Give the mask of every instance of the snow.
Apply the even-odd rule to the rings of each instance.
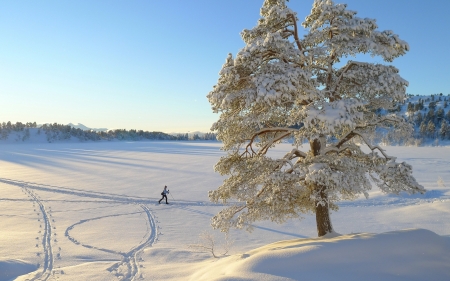
[[[313,124],[321,123],[327,132],[334,133],[335,129],[342,125],[347,125],[353,129],[357,126],[357,121],[363,120],[363,112],[358,112],[358,108],[364,105],[360,102],[350,99],[348,100],[341,100],[331,103],[322,104],[319,109],[314,106],[310,106],[304,111],[307,111],[305,121],[306,119],[305,126],[308,127],[313,127]]]
[[[391,232],[379,234],[370,234],[366,233],[345,235],[332,238],[301,239],[282,241],[267,245],[240,255],[235,255],[208,265],[193,275],[190,280],[244,280],[240,277],[245,276],[247,280],[335,280],[336,276],[341,280],[450,280],[450,270],[444,270],[448,267],[449,261],[450,240],[427,230],[417,229]],[[432,277],[429,272],[433,272]]]
[[[36,266],[32,264],[30,264],[22,260],[6,260],[0,259],[0,281],[7,281],[12,279],[13,278],[36,270]]]
[[[219,142],[186,142],[152,141],[148,142],[24,143],[0,145],[0,280],[7,280],[20,275],[16,280],[51,280],[55,278],[62,280],[325,280],[338,277],[343,280],[450,280],[450,147],[383,147],[389,155],[397,156],[399,162],[405,161],[413,166],[414,177],[429,191],[423,195],[385,195],[377,189],[369,191],[369,200],[361,197],[354,201],[339,202],[340,210],[331,214],[333,225],[338,235],[317,239],[314,216],[307,216],[302,220],[290,220],[281,225],[269,222],[257,222],[252,233],[233,229],[230,234],[234,243],[228,255],[217,259],[205,252],[196,252],[188,246],[198,242],[199,234],[207,230],[216,237],[218,245],[223,241],[223,236],[210,228],[210,218],[224,207],[209,202],[207,192],[218,187],[224,178],[213,172],[213,166],[223,154]],[[168,185],[170,205],[157,204],[164,185]],[[282,155],[289,150],[289,144],[283,144],[272,152]]]

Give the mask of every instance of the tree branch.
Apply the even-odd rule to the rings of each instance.
[[[318,69],[326,72],[327,70],[328,72],[328,69],[317,65],[310,65],[309,67]]]
[[[344,147],[337,148],[339,147],[333,147],[335,146],[325,148],[325,151],[324,149],[323,154],[327,154],[333,152],[338,154],[348,149],[350,149],[350,146],[346,145],[342,146]]]
[[[389,160],[392,159],[397,159],[394,157],[390,156],[386,154],[382,148],[377,145],[373,146],[368,142],[363,133],[360,132],[356,130],[354,130],[351,132],[335,146],[337,149],[338,153],[348,148],[349,147],[345,147],[341,149],[340,150],[340,146],[344,143],[356,136],[359,136],[369,148],[372,152],[377,149],[382,153],[385,158]],[[324,150],[326,151],[325,153],[331,152],[336,150],[331,147]]]
[[[357,130],[364,129],[373,126],[375,126],[383,122],[393,122],[395,123],[400,121],[396,118],[392,118],[388,116],[385,116],[378,121],[376,122],[367,124],[363,126],[359,126],[355,127],[355,129],[350,132],[335,145],[335,147],[339,148],[345,143],[357,135],[357,133],[356,135]],[[357,132],[360,134],[362,133]]]
[[[246,151],[241,154],[241,156],[248,155],[252,156],[257,154],[261,154],[263,150],[267,145],[260,149],[258,153],[257,153],[253,150],[252,145],[255,139],[259,136],[266,133],[275,132],[275,133],[280,132],[287,132],[287,133],[276,139],[278,140],[273,140],[269,146],[267,148],[265,153],[266,153],[268,148],[275,142],[287,136],[292,132],[297,131],[297,129],[293,129],[281,127],[273,127],[271,128],[266,128],[257,132],[253,135],[251,139],[245,139],[250,142],[248,143],[246,147]],[[250,147],[251,152],[250,154],[249,149]]]
[[[344,74],[354,66],[357,65],[366,65],[368,64],[354,61],[350,61],[349,64],[346,65],[341,74],[338,78],[335,84],[334,88],[331,92],[332,94],[330,98],[330,101],[333,101],[339,86],[344,76]],[[356,82],[354,82],[355,84],[359,85],[361,85]],[[340,98],[338,94],[337,97],[339,97]]]
[[[296,19],[294,15],[295,14],[290,14],[291,17],[293,22],[294,28],[294,30],[293,35],[296,43],[299,50],[303,52],[303,48],[298,36],[298,29]]]
[[[285,134],[284,134],[279,137],[275,139],[274,139],[267,144],[262,148],[260,150],[258,153],[259,155],[263,155],[266,154],[271,145],[276,142],[290,135],[291,133],[289,132]]]
[[[305,158],[306,158],[307,154],[302,151],[299,150],[295,148],[293,149],[283,157],[286,159],[287,159],[291,160],[294,159],[293,155],[296,155],[296,157]]]

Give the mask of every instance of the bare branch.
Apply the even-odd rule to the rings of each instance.
[[[199,240],[197,244],[192,244],[188,245],[188,247],[202,252],[208,252],[215,258],[220,258],[217,254],[217,244],[214,235],[206,231],[203,231],[199,236]],[[225,241],[223,245],[222,244],[223,251],[222,256],[225,256],[229,251],[233,243],[234,242],[229,239],[229,235],[227,232],[225,235]]]
[[[298,48],[301,51],[303,51],[303,48],[298,36],[298,29],[296,19],[294,15],[295,14],[290,14],[291,17],[293,22],[294,28],[294,30],[293,35]]]
[[[262,154],[265,154],[270,146],[275,142],[278,141],[287,136],[293,132],[298,130],[296,129],[287,128],[281,127],[273,127],[271,128],[266,128],[257,132],[253,135],[251,139],[247,139],[249,142],[246,147],[246,151],[245,152],[241,154],[241,156],[248,155],[252,156],[257,154],[261,155],[264,150],[267,150]],[[270,145],[268,147],[267,145],[260,149],[258,153],[256,153],[253,149],[252,145],[256,138],[261,135],[266,133],[270,133],[271,132],[276,132],[274,133],[283,132],[288,132],[283,135],[279,137],[275,140],[271,141]],[[250,148],[251,152],[250,154],[249,150]]]
[[[385,153],[383,149],[377,145],[374,146],[369,143],[369,142],[364,135],[364,134],[356,130],[354,130],[348,134],[339,144],[334,147],[337,147],[339,149],[341,145],[341,143],[343,143],[351,139],[356,136],[359,136],[369,148],[372,151],[376,150],[376,149],[380,151],[386,159],[396,159],[395,157],[389,156]],[[327,153],[333,150],[332,149],[331,147],[329,148],[327,148]],[[344,148],[341,150],[345,150]]]
[[[267,153],[267,152],[270,147],[271,146],[278,141],[279,141],[284,138],[290,135],[291,133],[289,132],[285,134],[284,134],[279,137],[275,139],[274,139],[267,144],[262,148],[260,150],[258,153],[259,155],[263,155]]]
[[[383,122],[391,122],[395,123],[401,121],[397,119],[399,118],[394,118],[387,116],[385,116],[376,122],[365,124],[367,125],[362,126],[358,126],[339,141],[335,146],[335,147],[339,148],[348,141],[350,140],[357,135],[359,135],[362,133],[356,133],[357,130],[363,129],[374,126],[378,125]]]

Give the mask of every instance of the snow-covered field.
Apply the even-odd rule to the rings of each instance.
[[[317,239],[314,216],[279,225],[268,222],[256,223],[253,233],[233,229],[230,236],[234,242],[227,256],[216,259],[206,252],[195,251],[190,245],[202,243],[198,235],[206,230],[216,237],[216,247],[219,255],[224,237],[209,227],[210,218],[222,208],[209,202],[206,191],[219,187],[223,179],[213,172],[213,167],[223,153],[218,142],[167,142],[156,142],[38,143],[0,145],[0,281],[13,280],[299,280],[450,280],[450,147],[387,147],[387,152],[413,165],[415,178],[429,191],[424,195],[406,196],[385,195],[374,189],[369,200],[362,198],[355,201],[340,203],[340,210],[332,214],[334,229],[343,236]],[[157,203],[164,185],[170,188],[169,205]]]

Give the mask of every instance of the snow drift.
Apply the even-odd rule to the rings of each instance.
[[[36,270],[36,266],[34,265],[21,260],[13,259],[0,259],[0,281],[5,281],[12,280],[16,277]]]
[[[231,256],[209,264],[191,276],[190,280],[213,280],[217,281],[222,280],[268,280],[374,280],[450,280],[450,239],[436,234],[428,230],[420,229],[412,229],[408,230],[398,231],[377,234],[364,233],[344,235],[330,238],[297,239],[277,242],[249,251],[244,254]]]

